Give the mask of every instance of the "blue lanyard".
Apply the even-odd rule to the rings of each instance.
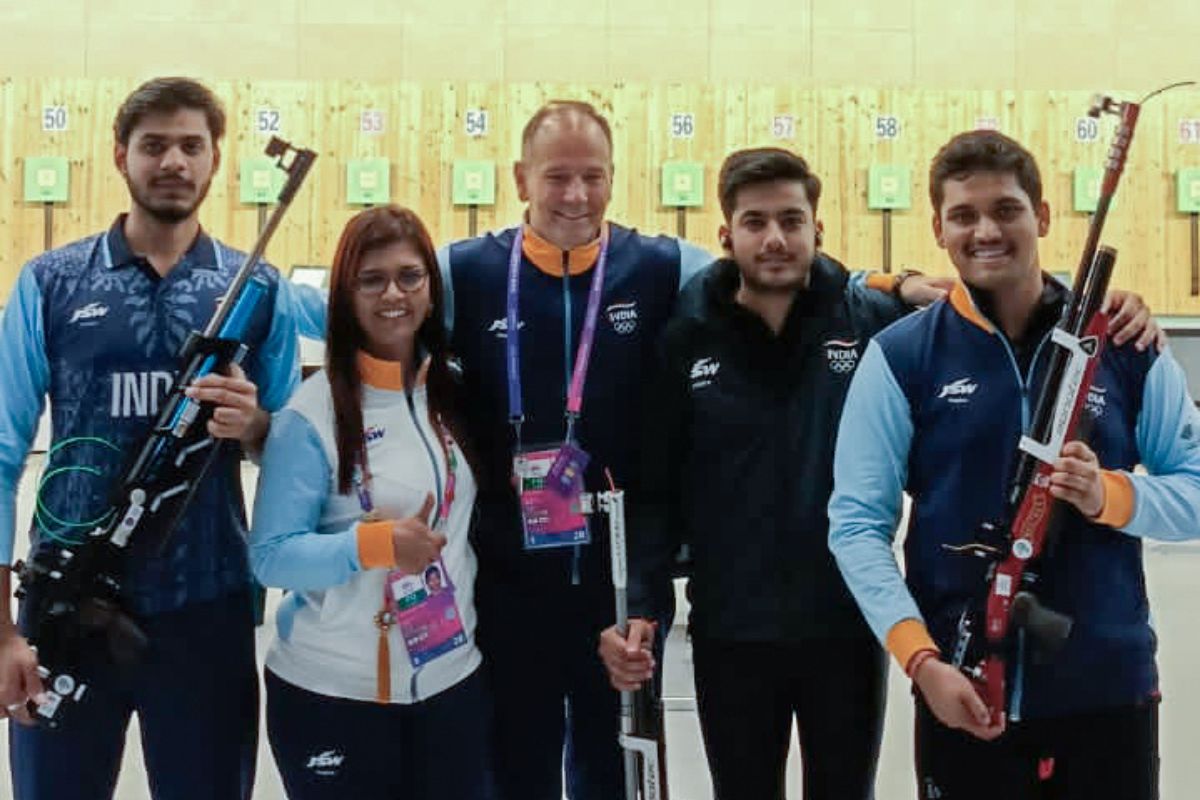
[[[520,367],[520,350],[518,308],[519,304],[519,277],[524,235],[523,226],[518,228],[510,251],[507,287],[506,356],[509,410],[509,420],[516,430],[518,446],[520,445],[520,429],[524,419]],[[591,283],[584,323],[576,356],[574,369],[568,392],[566,411],[569,439],[575,418],[581,413],[584,388],[595,337],[600,302],[607,261],[609,238],[606,227],[602,232],[599,255]],[[568,318],[564,324],[570,326],[572,321]]]

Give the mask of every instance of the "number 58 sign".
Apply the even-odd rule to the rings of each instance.
[[[880,115],[875,117],[875,122],[874,129],[876,138],[882,140],[893,140],[899,137],[901,130],[900,120],[896,116],[890,115]]]

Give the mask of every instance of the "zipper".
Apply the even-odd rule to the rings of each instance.
[[[434,451],[420,423],[411,391],[406,391],[406,398],[411,418],[428,455],[434,479],[436,505],[434,511],[436,521],[443,503],[443,494],[442,481]]]
[[[570,291],[570,251],[564,250],[562,254],[562,265],[564,312],[564,385],[565,389],[564,398],[569,394],[572,374],[572,337],[571,333],[573,321],[572,301]],[[582,549],[580,545],[575,545],[573,549],[571,569],[571,585],[578,586],[581,582],[581,563]]]
[[[405,393],[408,409],[415,428],[424,446],[433,473],[436,503],[433,511],[435,524],[440,514],[443,502],[443,489],[441,475],[435,453],[421,424],[416,410],[412,392],[406,389]],[[410,681],[410,693],[415,703],[421,699],[418,693],[418,677],[421,671],[420,667],[414,669]]]

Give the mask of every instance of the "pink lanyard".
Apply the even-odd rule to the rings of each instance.
[[[442,498],[433,527],[437,529],[444,529],[448,523],[451,507],[455,499],[457,478],[457,457],[454,450],[454,443],[447,427],[439,421],[435,427],[439,432],[439,441],[441,445],[446,465],[446,483]],[[372,479],[365,444],[360,454],[361,468],[356,470],[355,490],[362,510],[366,518],[373,518],[376,513],[371,491]]]

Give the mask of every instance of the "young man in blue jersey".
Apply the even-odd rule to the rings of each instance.
[[[197,215],[219,163],[225,113],[210,90],[191,79],[151,79],[127,97],[114,119],[114,163],[128,186],[132,205],[107,231],[38,256],[23,267],[0,324],[0,564],[14,561],[15,494],[37,423],[48,395],[54,431],[31,531],[35,549],[87,533],[87,522],[106,512],[108,492],[130,451],[151,426],[179,363],[178,353],[189,331],[203,329],[245,256],[203,233]],[[252,607],[237,447],[226,447],[209,473],[168,543],[134,538],[125,564],[124,605],[150,639],[144,658],[132,667],[118,668],[98,652],[86,666],[91,687],[59,731],[31,726],[25,703],[42,692],[35,654],[12,622],[10,569],[0,567],[0,703],[17,724],[10,725],[10,761],[17,800],[101,800],[112,796],[131,714],[137,712],[152,795],[165,798],[249,798],[253,779],[258,719]],[[269,425],[268,411],[280,407],[298,382],[297,325],[276,270],[261,264],[254,273],[270,286],[248,327],[246,369],[200,379],[191,396],[217,404],[209,432],[253,450],[260,445]]]
[[[1158,796],[1158,681],[1142,558],[1142,540],[1194,538],[1200,506],[1200,420],[1181,371],[1169,352],[1107,343],[1085,408],[1092,430],[1088,440],[1066,444],[1049,483],[1064,512],[1054,549],[1041,561],[1037,592],[1043,605],[1071,616],[1075,623],[1060,652],[1048,655],[1023,638],[1009,666],[1008,717],[994,719],[964,674],[950,664],[963,603],[982,588],[974,557],[959,552],[974,541],[982,523],[1001,521],[1013,457],[1049,358],[1048,340],[1069,292],[1041,270],[1037,240],[1048,233],[1050,218],[1035,160],[1020,144],[994,131],[959,134],[939,151],[929,170],[934,232],[961,278],[946,302],[890,326],[870,344],[849,390],[836,448],[834,493],[829,507],[831,549],[868,622],[916,685],[916,771],[922,800],[1025,798],[1149,800]],[[905,545],[906,579],[890,549],[904,491],[913,499]]]

